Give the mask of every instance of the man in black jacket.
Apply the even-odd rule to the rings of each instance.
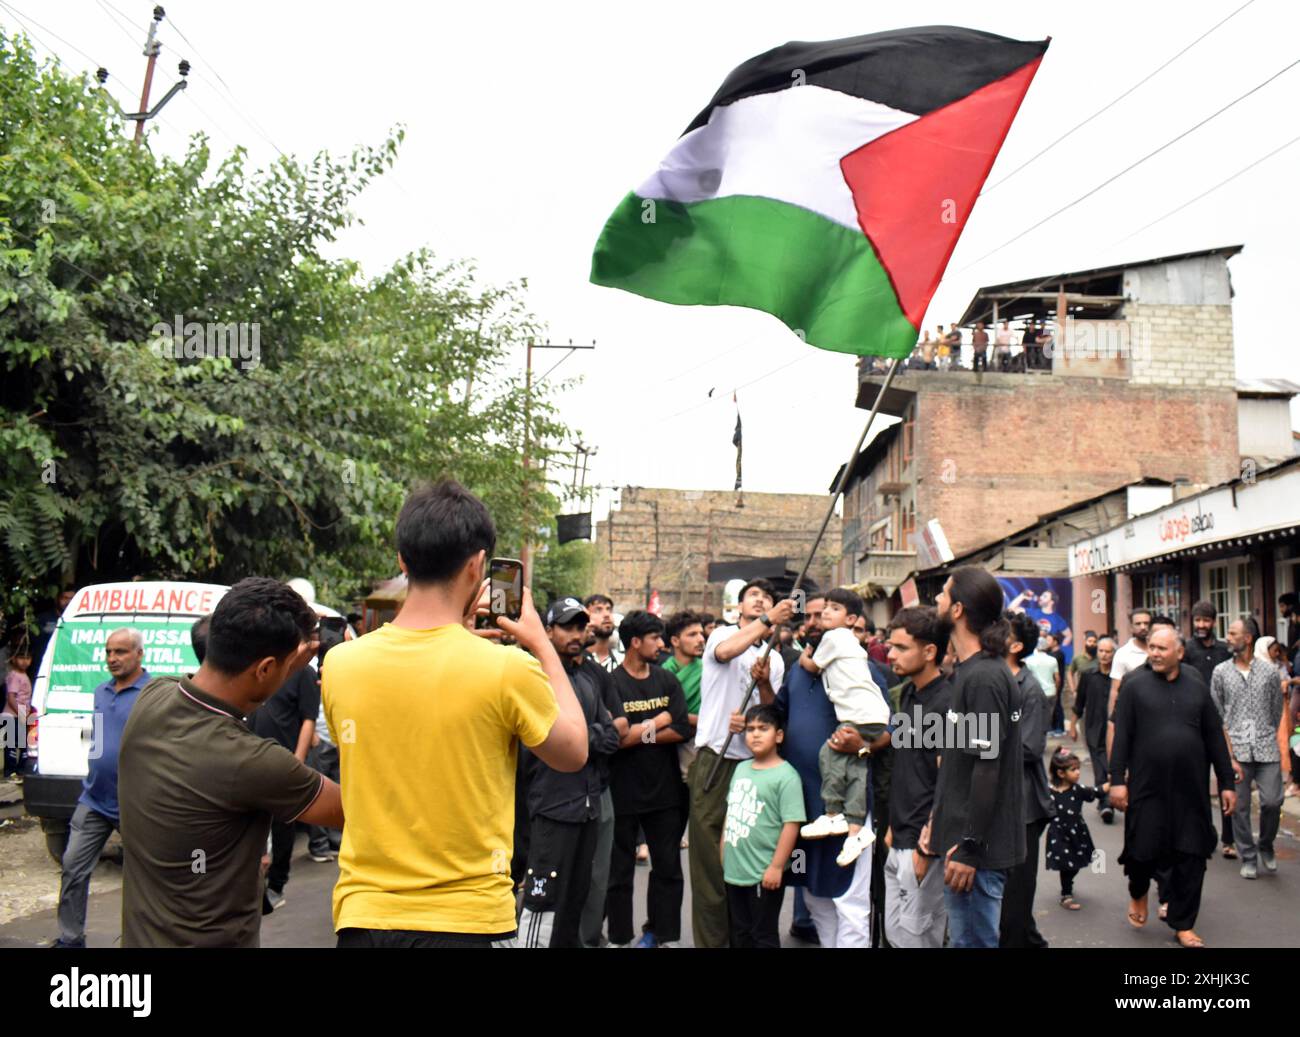
[[[1191,621],[1193,636],[1185,642],[1185,663],[1201,675],[1209,687],[1215,667],[1233,657],[1226,643],[1214,637],[1217,617],[1217,610],[1211,602],[1203,600],[1194,604],[1191,611]],[[1221,812],[1221,830],[1224,857],[1234,860],[1237,856],[1231,815]]]
[[[591,879],[600,810],[600,800],[608,782],[608,757],[618,750],[621,733],[605,704],[605,674],[596,666],[584,663],[588,614],[575,598],[560,598],[549,607],[543,621],[549,637],[561,660],[588,725],[588,761],[579,771],[566,773],[551,769],[521,745],[521,775],[527,787],[524,796],[529,822],[523,905],[519,926],[520,943],[526,947],[580,947],[580,918]]]
[[[1075,739],[1078,734],[1078,720],[1083,719],[1084,737],[1091,759],[1093,785],[1102,785],[1110,780],[1106,741],[1108,719],[1107,712],[1111,682],[1111,673],[1116,647],[1113,637],[1105,636],[1097,641],[1097,666],[1079,675],[1073,707],[1075,716],[1070,725],[1070,738]],[[1098,801],[1098,808],[1104,823],[1111,824],[1114,818],[1114,811],[1107,795]]]
[[[1048,945],[1035,924],[1033,909],[1043,834],[1054,812],[1043,762],[1050,705],[1034,674],[1021,663],[1033,651],[1039,637],[1038,625],[1026,613],[1006,611],[1003,615],[1013,630],[1008,648],[1007,663],[1023,695],[1020,722],[1024,786],[1025,860],[1009,871],[1003,893],[999,947],[1027,947],[1045,949]]]
[[[951,947],[997,947],[1002,900],[1007,872],[1025,859],[1024,790],[1020,722],[1023,694],[1004,661],[1011,629],[1003,617],[1003,595],[997,580],[984,570],[967,566],[954,570],[936,599],[936,612],[958,659],[951,678],[952,703],[931,822],[918,841],[921,852],[941,856],[945,863],[945,891]]]

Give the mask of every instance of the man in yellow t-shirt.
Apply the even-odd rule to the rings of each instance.
[[[471,625],[487,590],[483,582],[486,559],[495,546],[495,528],[483,503],[454,481],[416,489],[407,499],[397,522],[398,561],[409,582],[406,600],[395,621],[332,650],[323,664],[322,693],[326,717],[339,752],[345,821],[332,914],[340,946],[486,946],[512,940],[516,929],[511,863],[517,754],[520,741],[555,771],[578,771],[587,761],[587,731],[582,711],[525,588],[520,621],[497,619],[501,630],[475,633]],[[526,651],[493,643],[503,630]]]

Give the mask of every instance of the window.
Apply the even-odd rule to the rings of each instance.
[[[1138,583],[1135,601],[1139,602],[1141,607],[1150,610],[1152,615],[1166,615],[1181,627],[1185,616],[1182,606],[1181,587],[1181,576],[1176,573],[1157,573],[1136,576],[1134,581]]]
[[[1228,627],[1234,620],[1252,615],[1250,564],[1247,559],[1232,559],[1226,561],[1206,564],[1202,568],[1202,581],[1207,590],[1207,598],[1217,611],[1216,636],[1221,639],[1226,637]]]

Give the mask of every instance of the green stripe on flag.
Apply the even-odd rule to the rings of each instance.
[[[803,208],[760,197],[733,196],[690,203],[643,199],[631,193],[617,207],[603,229],[593,255],[591,281],[668,303],[741,306],[770,312],[815,347],[844,353],[904,358],[911,355],[918,333],[901,312],[894,289],[863,232],[845,227]]]

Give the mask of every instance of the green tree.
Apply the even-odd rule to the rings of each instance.
[[[347,601],[395,569],[391,530],[404,493],[416,480],[455,476],[485,499],[511,549],[555,511],[542,474],[519,463],[526,411],[517,345],[543,330],[522,302],[526,283],[484,286],[468,263],[441,261],[424,249],[370,279],[351,260],[327,258],[321,250],[352,222],[351,201],[394,162],[403,133],[347,157],[283,158],[266,170],[250,169],[242,148],[217,162],[200,134],[177,161],[131,145],[113,108],[93,85],[37,63],[25,41],[0,34],[0,589],[8,609],[21,608],[65,580],[81,583],[138,577],[236,580],[246,575],[310,576],[323,600]],[[540,466],[568,435],[548,395],[535,392],[528,418],[531,453]]]

